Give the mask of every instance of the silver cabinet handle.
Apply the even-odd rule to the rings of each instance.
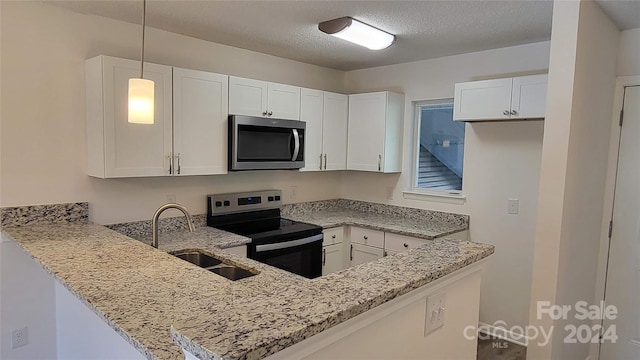
[[[389,256],[388,255],[387,251],[384,251],[383,253],[383,257]]]
[[[503,115],[508,116],[510,114],[509,110],[504,110],[503,113]]]
[[[270,111],[266,114],[270,117],[274,114],[272,113],[274,112]]]
[[[327,155],[325,152],[324,157],[324,170],[328,169],[327,168]]]
[[[291,160],[294,161],[297,159],[299,153],[300,147],[300,139],[299,134],[297,129],[292,129],[293,134],[294,138],[294,150],[293,155]]]
[[[350,259],[352,262],[353,258],[353,245],[350,245]]]
[[[381,171],[381,156],[379,153],[378,160],[378,171]]]
[[[322,170],[323,169],[323,165],[322,163],[323,159],[323,155],[321,153],[320,155],[320,161],[319,170]]]
[[[172,153],[167,153],[169,154],[165,157],[167,157],[169,162],[169,168],[168,173],[171,174],[172,174],[172,161],[173,163]]]
[[[365,235],[362,237],[366,240],[369,238],[367,237],[369,236]]]
[[[182,154],[178,153],[176,155],[177,164],[176,165],[176,174],[180,175],[181,173],[180,159],[181,155]]]
[[[323,248],[323,255],[322,262],[322,266],[325,266],[326,262],[326,249]]]
[[[512,115],[516,115],[519,113],[515,110],[511,110],[510,114]]]
[[[406,243],[405,243],[402,245],[406,248],[408,248],[408,244]]]
[[[263,110],[262,115],[266,117],[268,113],[266,112],[268,111],[264,111]]]

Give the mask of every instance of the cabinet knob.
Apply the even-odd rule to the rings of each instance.
[[[273,112],[271,111],[270,110],[267,114],[269,117],[273,115]]]
[[[362,237],[366,240],[369,238],[367,237],[369,236],[365,235]]]
[[[519,113],[515,110],[511,110],[510,114],[512,115],[516,115]]]
[[[508,116],[510,114],[509,110],[505,110],[504,112],[503,110],[503,115]]]
[[[267,111],[263,111],[262,114],[263,116],[267,116],[268,112],[267,114]]]
[[[335,239],[336,237],[336,235],[332,235],[332,239]]]
[[[406,248],[408,248],[408,244],[406,243],[405,243],[402,245]]]

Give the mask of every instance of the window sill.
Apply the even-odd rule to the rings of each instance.
[[[462,205],[466,202],[466,196],[462,194],[455,194],[437,191],[428,191],[412,190],[402,191],[404,199],[425,201],[445,203],[453,204]]]

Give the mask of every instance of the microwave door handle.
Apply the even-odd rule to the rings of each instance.
[[[299,134],[297,129],[292,129],[294,140],[294,146],[293,155],[291,160],[294,161],[297,159],[299,153],[300,147],[300,141]]]

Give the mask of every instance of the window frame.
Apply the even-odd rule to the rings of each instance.
[[[418,187],[418,179],[420,155],[421,110],[423,106],[436,105],[454,104],[454,98],[443,98],[436,99],[416,101],[412,102],[413,112],[413,136],[411,148],[412,153],[411,156],[412,161],[411,172],[411,177],[408,190],[403,191],[403,196],[408,199],[419,200],[426,200],[431,201],[463,204],[466,200],[464,193],[464,166],[463,169],[463,181],[461,190],[449,190],[422,188]]]

